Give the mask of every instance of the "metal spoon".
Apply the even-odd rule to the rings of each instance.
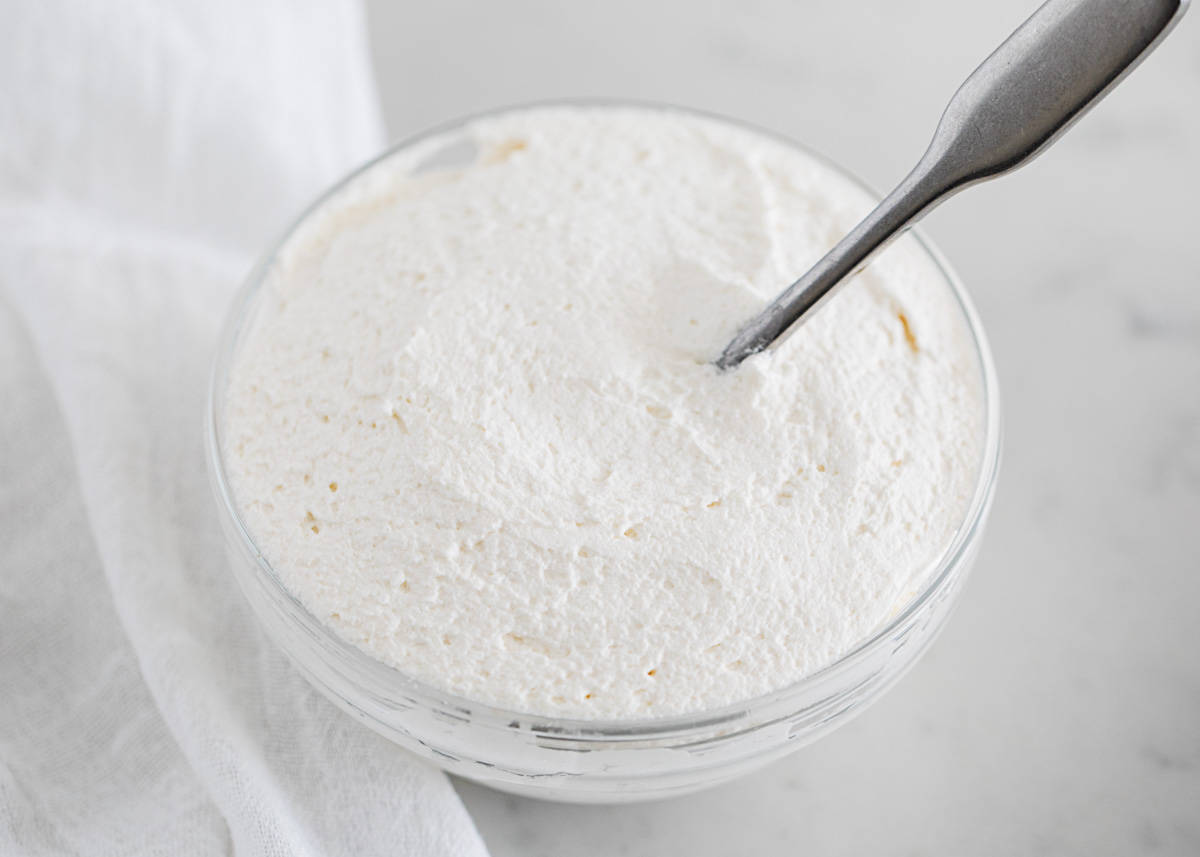
[[[721,370],[728,370],[783,338],[868,262],[873,255],[943,200],[965,187],[1015,169],[1042,151],[1124,77],[1173,28],[1190,0],[1048,0],[967,78],[948,104],[928,149],[915,168],[860,224],[735,336],[715,362]]]

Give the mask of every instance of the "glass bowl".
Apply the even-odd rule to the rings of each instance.
[[[282,245],[325,201],[378,162],[402,152],[450,151],[467,140],[465,125],[482,117],[475,115],[435,128],[394,146],[332,188],[299,217],[253,270],[228,316],[215,359],[206,414],[206,454],[219,514],[236,578],[266,630],[312,684],[346,712],[394,742],[450,772],[506,791],[547,799],[581,802],[620,802],[681,794],[728,780],[816,740],[860,712],[900,678],[931,643],[950,615],[977,550],[994,491],[1000,451],[1000,408],[994,366],[978,316],[956,275],[918,231],[916,238],[956,296],[973,334],[985,392],[985,438],[973,498],[952,542],[920,590],[888,623],[833,663],[786,688],[745,702],[693,715],[608,721],[556,718],[499,708],[436,690],[375,659],[338,637],[286,589],[249,534],[228,484],[220,441],[228,373],[242,333],[253,316],[256,296]],[[679,108],[619,102],[620,106],[675,110],[737,125],[742,123]],[[845,176],[839,167],[787,139],[781,140]],[[754,132],[781,139],[754,127]]]

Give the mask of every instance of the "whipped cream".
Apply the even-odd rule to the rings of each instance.
[[[651,717],[709,710],[779,689],[836,660],[904,607],[951,544],[973,495],[982,453],[984,405],[981,370],[965,314],[934,261],[911,236],[899,240],[782,346],[722,375],[710,363],[737,329],[856,223],[873,202],[861,189],[814,157],[749,130],[675,111],[623,107],[546,107],[478,119],[465,129],[476,149],[466,165],[434,167],[453,137],[432,138],[380,161],[316,209],[292,235],[269,271],[231,368],[222,439],[231,486],[249,532],[289,589],[340,636],[422,682],[474,700],[539,714],[583,718]]]

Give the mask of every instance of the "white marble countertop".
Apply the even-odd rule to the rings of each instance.
[[[523,800],[460,782],[460,790],[495,857],[621,854],[1200,854],[1200,289],[1200,237],[1193,205],[1200,186],[1200,12],[1193,12],[1153,57],[1050,152],[1024,171],[957,197],[927,220],[926,231],[953,262],[977,301],[998,362],[1005,408],[1005,461],[989,532],[960,608],[931,652],[889,696],[836,734],[740,781],[686,798],[624,807],[571,807]],[[920,154],[949,95],[975,64],[1033,9],[1036,1],[824,2],[659,3],[555,4],[544,2],[403,4],[369,3],[384,103],[393,137],[485,107],[549,97],[605,95],[659,100],[704,108],[779,130],[831,156],[878,187],[891,186]]]

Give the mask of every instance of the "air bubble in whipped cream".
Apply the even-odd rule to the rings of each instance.
[[[951,545],[975,490],[983,446],[983,380],[968,321],[945,276],[913,237],[901,238],[780,347],[721,374],[710,363],[738,328],[854,225],[873,203],[866,193],[820,160],[753,130],[669,110],[621,107],[543,107],[480,118],[447,138],[434,137],[378,162],[310,214],[273,261],[233,358],[221,437],[231,487],[245,526],[286,587],[341,637],[423,683],[469,699],[529,713],[585,719],[629,719],[702,712],[782,689],[841,657],[904,607]]]

